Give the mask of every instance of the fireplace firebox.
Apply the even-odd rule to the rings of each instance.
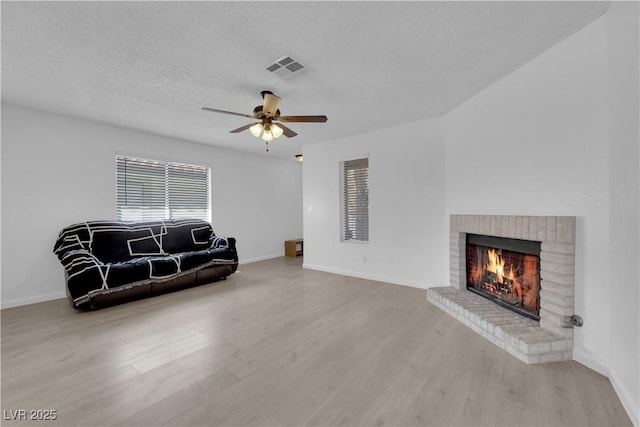
[[[506,238],[483,235],[467,234],[466,241],[466,263],[467,289],[519,314],[538,321],[540,320],[540,262],[541,242]]]

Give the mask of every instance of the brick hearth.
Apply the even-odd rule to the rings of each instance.
[[[575,217],[551,216],[450,215],[450,271],[451,287],[428,288],[427,295],[428,300],[481,335],[526,363],[539,363],[572,359],[573,329],[566,320],[574,313],[575,264]],[[536,241],[541,242],[540,283],[540,322],[526,318],[466,290],[466,273],[465,250],[467,233]]]

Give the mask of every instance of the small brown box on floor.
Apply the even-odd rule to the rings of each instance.
[[[298,256],[303,255],[303,239],[295,239],[293,240],[287,240],[284,242],[285,248],[285,256],[295,257]]]

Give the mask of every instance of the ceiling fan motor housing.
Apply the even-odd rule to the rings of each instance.
[[[263,105],[259,105],[254,108],[253,113],[256,118],[261,120],[267,117],[266,115],[262,114],[263,109]],[[280,111],[281,110],[277,109],[275,115],[271,118],[274,119],[278,119],[280,116]]]

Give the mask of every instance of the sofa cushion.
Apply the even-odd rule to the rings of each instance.
[[[180,260],[179,256],[173,255],[163,257],[147,257],[146,259],[148,264],[149,278],[152,279],[160,279],[175,275],[182,272],[180,265]]]
[[[109,264],[109,270],[105,276],[107,285],[110,288],[114,288],[129,284],[130,283],[148,279],[150,268],[145,256],[140,258],[135,258],[126,262]]]
[[[165,221],[165,235],[163,235],[162,244],[165,253],[173,254],[191,251],[197,251],[206,249],[210,246],[211,240],[215,235],[210,224],[204,221],[196,220],[183,220],[179,221]]]
[[[227,261],[234,261],[235,252],[228,248],[220,248],[218,249],[214,249],[181,253],[177,255],[180,260],[180,268],[184,271],[192,269],[215,259]]]
[[[160,240],[164,230],[161,224],[135,227],[125,225],[121,226],[101,227],[92,230],[92,235],[90,248],[92,253],[104,263],[123,262],[134,258],[153,255],[163,255],[164,253],[160,245]]]

